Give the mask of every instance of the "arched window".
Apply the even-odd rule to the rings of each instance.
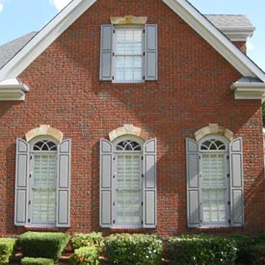
[[[229,148],[228,141],[224,138],[220,136],[212,135],[214,136],[209,136],[202,139],[199,144],[200,154],[200,160],[201,176],[200,180],[201,194],[201,203],[202,209],[201,215],[203,225],[227,225],[229,219],[229,183],[228,172],[229,174],[228,162]]]
[[[137,227],[142,225],[142,204],[143,198],[142,185],[142,157],[143,155],[142,150],[142,146],[143,142],[139,139],[135,137],[123,137],[115,140],[114,144],[115,148],[115,154],[117,159],[116,166],[117,177],[116,177],[114,186],[115,188],[113,193],[116,199],[116,222],[115,222],[117,226]]]
[[[57,166],[57,148],[58,142],[54,139],[50,137],[44,137],[42,138],[33,139],[30,143],[31,149],[31,157],[30,164],[32,175],[30,179],[30,186],[29,195],[31,203],[30,211],[31,221],[31,225],[49,225],[54,226],[56,223],[56,208]]]

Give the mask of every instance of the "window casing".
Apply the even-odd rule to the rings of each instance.
[[[138,227],[142,227],[143,213],[143,187],[142,176],[143,172],[142,159],[142,143],[140,139],[128,138],[121,138],[116,140],[114,144],[115,148],[115,153],[116,161],[115,165],[116,177],[113,184],[113,190],[114,202],[115,206],[113,210],[115,223],[113,225],[114,227],[131,228]]]
[[[200,194],[201,216],[201,226],[228,226],[230,223],[230,217],[229,204],[230,198],[229,169],[229,144],[225,138],[218,136],[210,136],[201,140],[199,145],[200,151],[200,167],[201,171],[200,184]]]
[[[143,82],[143,74],[144,64],[143,60],[144,50],[144,31],[143,27],[131,27],[116,27],[114,31],[113,44],[114,49],[113,68],[113,82],[122,83],[134,83]]]
[[[31,148],[30,157],[31,155],[30,164],[31,176],[29,180],[29,199],[30,203],[29,208],[29,221],[30,225],[35,226],[52,226],[52,227],[56,226],[57,186],[57,147],[58,143],[50,137],[41,138],[35,139],[30,143]]]

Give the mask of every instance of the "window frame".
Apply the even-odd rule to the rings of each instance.
[[[58,226],[56,226],[57,218],[57,190],[58,168],[58,148],[59,144],[60,144],[58,140],[50,136],[40,136],[33,139],[29,142],[30,148],[30,159],[29,163],[30,175],[28,183],[28,199],[31,203],[28,206],[28,222],[27,226],[29,227],[44,228],[54,228]],[[55,205],[55,223],[33,223],[33,191],[32,191],[34,183],[34,173],[35,159],[34,155],[37,154],[55,154],[56,156],[56,178]],[[35,144],[40,141],[44,141],[43,140],[51,141],[57,145],[57,150],[55,151],[36,151],[33,149]]]
[[[123,136],[119,137],[112,142],[112,143],[114,147],[115,148],[113,153],[115,158],[114,163],[115,181],[113,181],[112,190],[113,201],[115,201],[115,207],[112,206],[113,220],[115,220],[115,224],[112,224],[112,228],[117,229],[139,229],[143,228],[143,199],[144,193],[143,195],[144,187],[143,188],[144,182],[142,177],[143,173],[143,151],[144,141],[140,138],[130,135],[126,135],[128,136]],[[130,224],[117,224],[117,164],[118,158],[116,157],[120,154],[136,154],[140,155],[140,177],[141,197],[142,205],[141,203],[140,223],[136,225]],[[140,145],[142,150],[140,151],[124,151],[116,150],[116,146],[121,142],[126,140],[130,140],[135,141]]]
[[[215,228],[220,227],[230,227],[231,223],[231,211],[230,207],[229,202],[231,202],[230,193],[231,188],[230,183],[230,177],[226,177],[230,175],[230,164],[229,157],[230,153],[229,146],[229,141],[224,137],[220,135],[216,134],[212,134],[202,138],[198,143],[199,151],[199,166],[200,170],[199,185],[199,194],[200,216],[200,227],[204,228],[205,227]],[[203,194],[202,189],[203,189],[202,185],[203,177],[202,167],[203,157],[202,159],[203,154],[223,154],[226,161],[225,166],[225,174],[226,192],[226,200],[227,198],[226,209],[227,221],[224,223],[209,223],[204,221],[203,214]],[[204,142],[208,140],[211,140],[214,139],[217,141],[220,141],[224,143],[226,147],[226,150],[201,150],[201,147]]]
[[[113,26],[112,42],[113,50],[112,69],[112,83],[121,84],[136,84],[145,83],[145,36],[145,25],[122,25],[120,26]],[[121,80],[116,80],[116,56],[117,58],[116,49],[116,42],[117,30],[121,30],[122,29],[141,29],[142,33],[142,55],[141,53],[142,59],[142,63],[141,80],[127,80],[129,81]]]

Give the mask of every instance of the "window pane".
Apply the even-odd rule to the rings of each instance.
[[[126,155],[120,154],[122,155],[118,155],[117,164],[117,225],[137,225],[141,224],[141,204],[142,198],[141,194],[142,192],[141,183],[140,179],[141,179],[140,159],[140,155],[132,155],[130,154]]]
[[[228,199],[227,198],[227,187],[225,167],[226,161],[224,154],[216,154],[202,154],[202,192],[203,222],[209,224],[223,224],[227,223],[227,211],[226,207]]]
[[[55,224],[56,198],[56,188],[57,166],[57,160],[55,154],[34,154],[34,164],[33,187],[32,189],[33,193],[32,218],[32,224]]]
[[[126,28],[128,29],[117,29],[116,40],[116,69],[115,80],[120,81],[127,81],[125,82],[134,81],[142,81],[142,29],[132,29]],[[123,68],[123,74],[121,73]]]

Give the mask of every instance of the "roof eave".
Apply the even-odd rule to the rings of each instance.
[[[1,80],[0,83],[0,101],[24,101],[25,99],[25,95],[29,90],[29,89],[25,84],[21,83],[16,79],[9,79],[5,80]]]

